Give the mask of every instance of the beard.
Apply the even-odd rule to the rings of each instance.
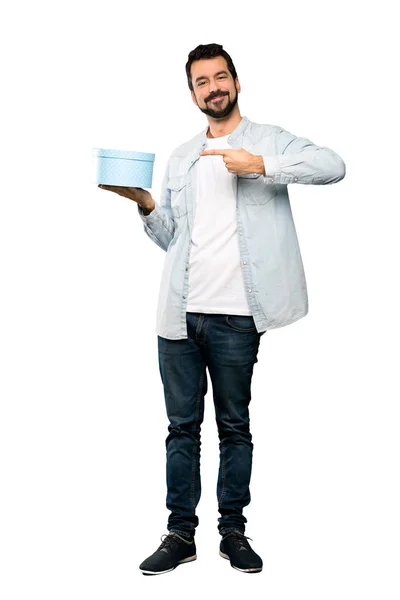
[[[229,95],[224,95],[222,101],[221,99],[221,104],[225,102],[225,98],[229,99],[228,100],[225,108],[217,109],[219,108],[208,108],[210,107],[202,108],[199,106],[200,110],[205,114],[215,119],[221,119],[227,117],[232,111],[237,103],[238,99],[238,93],[236,89],[236,94],[232,101],[230,100]]]

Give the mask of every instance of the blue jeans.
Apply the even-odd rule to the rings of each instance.
[[[250,503],[250,483],[253,447],[249,424],[249,403],[251,399],[251,380],[262,334],[258,333],[252,316],[193,313],[186,312],[188,339],[171,340],[158,336],[159,367],[164,389],[165,403],[169,422],[166,449],[167,507],[170,512],[167,529],[188,537],[194,536],[199,521],[195,511],[201,495],[200,460],[200,430],[204,415],[204,397],[207,391],[207,366],[212,383],[215,411],[219,440],[219,471],[217,485],[218,510],[220,514],[218,529],[221,535],[233,530],[245,531],[246,518],[242,514],[243,508]]]

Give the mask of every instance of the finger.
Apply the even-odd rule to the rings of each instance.
[[[129,192],[129,188],[128,188],[121,186],[101,185],[101,188],[114,193],[121,196],[122,197],[128,198],[132,196],[132,192]]]
[[[99,188],[104,189],[110,191],[118,192],[122,188],[119,186],[114,186],[102,184],[99,184],[98,187],[101,187]]]
[[[124,197],[130,198],[134,192],[135,188],[131,188],[122,186],[110,186],[114,188],[113,191],[114,191],[118,194]]]
[[[209,149],[211,150],[207,150],[200,152],[200,156],[213,155],[220,155],[224,156],[228,153],[227,152],[226,150],[214,149]]]

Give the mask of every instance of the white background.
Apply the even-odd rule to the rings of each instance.
[[[1,177],[1,372],[1,590],[2,599],[129,599],[148,595],[166,598],[245,597],[277,599],[399,599],[399,329],[398,306],[399,131],[394,9],[389,2],[192,3],[76,2],[39,2],[16,2],[2,14]],[[192,102],[184,73],[188,53],[199,44],[221,43],[233,58],[242,88],[239,100],[241,114],[256,122],[273,124],[335,151],[346,161],[347,177],[334,186],[288,186],[307,279],[310,307],[307,318],[263,336],[254,373],[250,410],[254,447],[251,502],[244,512],[252,545],[264,560],[264,572],[252,578],[235,570],[218,555],[216,483],[218,466],[218,440],[210,384],[202,433],[202,496],[198,507],[197,560],[161,577],[143,577],[137,566],[157,548],[166,529],[165,439],[168,425],[158,364],[155,318],[159,284],[165,253],[146,236],[135,203],[98,188],[91,181],[93,146],[155,152],[153,196],[158,200],[165,166],[171,151],[207,126],[206,118]]]

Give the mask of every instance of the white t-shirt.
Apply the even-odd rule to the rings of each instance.
[[[228,171],[221,155],[214,156],[201,156],[197,162],[197,187],[195,197],[194,223],[189,263],[189,290],[187,308],[187,312],[196,312],[220,314],[251,315],[246,296],[243,277],[240,265],[239,243],[237,233],[236,208],[236,176]],[[226,149],[231,147],[227,140],[229,135],[216,138],[207,138],[207,149]]]

